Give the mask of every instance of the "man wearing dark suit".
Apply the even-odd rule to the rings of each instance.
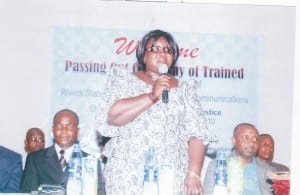
[[[54,138],[54,144],[47,148],[37,151],[33,152],[28,155],[26,159],[25,168],[23,172],[20,191],[23,192],[29,193],[32,191],[36,191],[41,184],[46,184],[61,185],[66,188],[67,178],[67,166],[63,166],[60,161],[60,157],[62,152],[66,162],[68,162],[71,157],[73,146],[77,138],[79,131],[79,117],[73,110],[63,109],[56,113],[53,120],[53,125],[52,129]]]
[[[0,146],[0,193],[9,193],[18,192],[20,185],[21,178],[22,174],[22,156],[19,154],[9,149],[2,146]]]
[[[274,152],[275,144],[273,137],[269,134],[260,134],[259,139],[259,143],[258,147],[257,158],[264,162],[265,163],[270,165],[275,168],[276,171],[279,172],[288,172],[290,171],[289,167],[286,166],[282,164],[274,162],[273,161]]]

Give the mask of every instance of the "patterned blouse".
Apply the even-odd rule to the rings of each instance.
[[[105,153],[108,158],[104,173],[106,181],[106,189],[107,195],[141,195],[143,187],[144,161],[148,148],[151,146],[155,147],[157,158],[160,163],[165,162],[172,163],[175,171],[174,186],[175,194],[180,195],[184,194],[184,179],[186,175],[188,164],[188,140],[192,137],[196,137],[203,140],[204,144],[208,144],[209,140],[209,136],[203,111],[199,99],[199,91],[196,80],[180,81],[178,88],[172,88],[169,92],[169,103],[165,104],[160,100],[129,123],[121,127],[109,126],[106,122],[108,109],[116,100],[138,96],[151,91],[152,87],[141,80],[124,68],[113,68],[108,76],[103,97],[96,115],[96,128],[102,135],[112,137],[105,147]]]

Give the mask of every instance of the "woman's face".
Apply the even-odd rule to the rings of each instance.
[[[161,37],[156,41],[155,42],[152,38],[148,43],[146,49],[147,50],[145,54],[144,61],[146,65],[146,71],[151,72],[158,72],[158,66],[161,64],[165,64],[170,68],[172,64],[173,60],[173,51],[171,47],[169,45],[165,37]]]

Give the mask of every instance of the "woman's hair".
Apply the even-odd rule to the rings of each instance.
[[[157,29],[158,30],[153,30],[144,35],[144,37],[140,41],[138,47],[136,51],[136,55],[138,63],[139,64],[141,69],[144,71],[146,70],[146,64],[144,63],[144,59],[147,47],[146,49],[146,47],[150,40],[154,42],[157,41],[160,37],[164,37],[167,41],[169,45],[172,49],[173,61],[169,71],[173,69],[174,65],[175,65],[179,55],[179,49],[177,44],[175,40],[171,34],[167,32]]]

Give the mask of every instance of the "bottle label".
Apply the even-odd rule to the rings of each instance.
[[[74,177],[74,169],[71,165],[68,169],[68,177],[70,178]]]
[[[97,167],[98,163],[97,159],[89,155],[89,156],[83,158],[83,165],[85,165],[81,168],[83,168],[82,172],[83,182],[83,194],[86,195],[97,195],[98,182]]]
[[[144,172],[144,182],[157,182],[158,175],[158,171],[152,168],[148,168],[150,169],[145,169]]]
[[[175,173],[174,169],[173,164],[169,163],[163,163],[160,165],[159,174],[159,178],[158,176],[159,184],[159,194],[164,195],[174,195],[174,191],[173,190],[175,189],[174,182]]]

